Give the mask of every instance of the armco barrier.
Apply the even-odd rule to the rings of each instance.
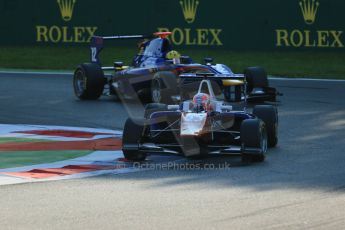
[[[103,35],[148,33],[159,30],[164,31],[168,30],[173,32],[171,39],[176,46],[191,47],[207,47],[232,49],[283,50],[325,50],[344,51],[345,39],[345,15],[343,11],[345,7],[345,0],[266,0],[262,1],[252,0],[149,0],[142,1],[136,0],[123,1],[97,0],[0,0],[0,41],[2,45],[59,44],[67,45],[84,44],[89,42],[91,36],[95,34]]]

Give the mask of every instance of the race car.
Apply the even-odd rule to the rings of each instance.
[[[152,35],[112,36],[105,37],[95,36],[91,38],[91,63],[86,63],[79,65],[75,71],[73,81],[75,95],[82,100],[93,100],[97,99],[102,95],[115,95],[120,99],[131,99],[140,98],[146,102],[163,103],[170,103],[183,100],[184,99],[179,97],[181,88],[181,83],[178,76],[183,73],[212,73],[216,76],[228,75],[234,78],[230,80],[226,80],[214,79],[218,86],[218,90],[224,94],[224,98],[228,101],[243,101],[244,91],[248,94],[248,100],[257,101],[276,101],[276,96],[279,95],[276,89],[270,87],[265,70],[259,67],[252,67],[245,69],[244,74],[234,74],[230,68],[223,64],[213,64],[213,58],[205,58],[205,64],[200,64],[196,63],[188,56],[181,56],[177,51],[173,50],[168,39],[170,32],[157,32]],[[100,59],[100,53],[104,46],[104,42],[112,39],[144,39],[140,44],[140,51],[134,58],[131,66],[126,66],[121,62],[116,61],[112,67],[102,67]],[[189,79],[188,82],[183,82],[182,87],[188,84],[192,86],[193,79]],[[113,71],[112,75],[106,75],[104,71]]]
[[[122,148],[125,158],[131,161],[145,161],[147,154],[175,154],[187,157],[202,157],[211,154],[232,154],[236,153],[241,155],[243,161],[260,162],[264,160],[268,147],[276,147],[278,140],[278,113],[276,108],[271,105],[256,105],[251,113],[246,112],[246,109],[235,111],[231,105],[227,104],[223,101],[217,99],[214,93],[211,80],[215,76],[210,76],[208,72],[202,75],[198,91],[194,96],[192,100],[188,100],[176,105],[170,105],[154,103],[148,104],[145,111],[144,119],[138,119],[128,118],[125,124],[123,134],[123,143]],[[234,76],[223,76],[221,80],[233,80]],[[184,79],[190,79],[191,75],[181,75],[180,77]],[[197,74],[195,77],[200,79],[200,74]]]

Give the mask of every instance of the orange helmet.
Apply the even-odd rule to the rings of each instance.
[[[209,110],[210,104],[210,96],[208,94],[204,93],[197,93],[193,98],[193,106],[195,110],[200,111],[205,111]]]

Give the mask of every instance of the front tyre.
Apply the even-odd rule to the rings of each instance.
[[[247,119],[242,122],[241,127],[240,136],[241,134],[242,150],[242,161],[246,162],[250,161],[251,162],[260,162],[264,161],[267,150],[267,134],[264,122],[259,119]]]
[[[86,63],[78,66],[74,73],[73,82],[74,92],[77,97],[82,100],[95,100],[99,98],[102,94],[104,89],[105,81],[104,73],[101,68],[98,64],[90,63]]]
[[[142,139],[143,133],[145,128],[144,121],[142,120],[134,120],[130,118],[129,117],[126,121],[124,128],[123,135],[123,140],[122,149],[124,156],[127,160],[134,161],[144,161],[146,158],[146,153],[140,152],[139,149],[140,140]]]
[[[268,147],[274,147],[277,145],[278,141],[278,112],[276,108],[270,105],[256,105],[253,110],[253,114],[264,122],[266,127],[268,139]]]

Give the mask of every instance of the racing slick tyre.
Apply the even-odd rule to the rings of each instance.
[[[241,134],[242,150],[242,162],[260,162],[264,161],[265,157],[265,153],[267,152],[267,134],[264,122],[259,119],[247,119],[242,122],[241,127],[240,136]]]
[[[161,111],[165,111],[167,110],[167,106],[166,104],[156,103],[150,103],[145,106],[144,117],[144,118],[149,119],[152,113]]]
[[[267,132],[268,142],[268,147],[274,147],[277,145],[278,141],[278,112],[276,108],[270,105],[256,105],[253,110],[253,114],[263,121],[265,124]]]
[[[263,68],[259,67],[249,67],[245,69],[244,73],[247,83],[247,93],[248,93],[252,92],[254,88],[261,88],[268,87],[268,80],[266,71]]]
[[[151,85],[151,101],[154,103],[163,103],[168,104],[172,102],[173,102],[172,97],[172,96],[177,95],[177,80],[176,75],[171,72],[165,71],[161,72],[159,72],[155,74],[152,80]]]
[[[134,161],[144,161],[146,158],[146,153],[140,152],[139,149],[139,144],[143,134],[145,126],[144,124],[144,120],[138,119],[139,120],[134,120],[130,118],[128,118],[125,124],[123,133],[122,148],[124,156],[127,160]]]
[[[85,63],[80,65],[79,65],[75,71],[73,79],[73,83],[75,95],[80,99],[83,100],[95,100],[99,98],[102,94],[104,89],[105,81],[104,74],[101,68],[98,64],[90,63]]]

